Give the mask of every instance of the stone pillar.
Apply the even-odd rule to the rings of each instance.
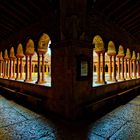
[[[133,60],[133,73],[135,79],[136,77],[136,60]]]
[[[4,62],[4,78],[8,78],[8,59],[5,59]]]
[[[132,60],[130,58],[130,71],[131,79],[133,77],[132,72]]]
[[[101,83],[100,76],[100,63],[101,65],[100,57],[100,53],[97,53],[98,60],[97,65],[97,79],[96,83]]]
[[[9,79],[13,78],[12,77],[12,58],[10,58],[10,65],[9,72],[10,70],[9,75]]]
[[[28,55],[26,55],[26,70],[25,81],[28,81]]]
[[[22,77],[23,70],[22,63],[23,61],[21,56],[20,59],[20,80],[24,79]]]
[[[118,57],[118,80],[121,80],[120,71],[120,57]]]
[[[2,66],[3,70],[3,79],[5,76],[5,59],[3,62],[3,68]]]
[[[112,81],[112,56],[109,56],[110,62],[109,61],[110,65],[109,73],[110,79],[108,80]]]
[[[113,55],[113,81],[117,82],[115,81],[117,81],[116,78],[116,55]]]
[[[41,83],[40,72],[41,74],[41,69],[40,60],[41,62],[40,58],[40,54],[38,54],[38,75],[37,84]]]
[[[44,54],[42,54],[42,83],[45,83],[46,82],[44,78],[45,78],[44,75],[45,71],[44,73],[44,67],[45,69],[44,64]]]
[[[19,74],[19,65],[20,59],[21,58],[17,57],[17,67],[16,76],[16,80],[19,80],[20,79]]]
[[[128,69],[129,79],[131,79],[131,59],[128,59]]]
[[[2,68],[3,63],[2,65],[3,61],[3,60],[0,60],[0,78],[2,78],[2,72],[3,74]]]
[[[14,58],[13,61],[13,74],[12,78],[15,79],[15,64],[16,58]]]
[[[138,60],[138,76],[140,79],[140,60]]]
[[[122,80],[124,80],[124,57],[120,58],[122,59],[121,68],[122,76]]]
[[[124,68],[125,75],[125,79],[127,79],[127,58],[124,59],[125,63]]]
[[[106,83],[105,80],[105,52],[106,51],[102,52],[102,83],[105,84]]]
[[[32,56],[30,54],[29,61],[29,80],[32,81]]]
[[[10,69],[9,60],[8,58],[7,65],[7,78],[9,78],[9,75],[10,71],[9,73]]]

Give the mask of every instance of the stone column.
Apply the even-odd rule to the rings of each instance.
[[[4,61],[0,60],[0,78],[2,78],[2,62]]]
[[[9,72],[10,70],[9,75],[9,79],[13,78],[12,77],[12,58],[10,58],[10,65]]]
[[[44,67],[45,69],[44,64],[44,54],[42,54],[42,83],[45,83],[44,76]]]
[[[5,59],[3,62],[3,79],[5,76]]]
[[[99,84],[97,83],[101,83],[100,76],[100,62],[101,64],[100,59],[100,53],[97,53],[98,60],[97,65],[97,79],[96,83]]]
[[[113,81],[117,82],[115,81],[117,81],[116,78],[116,55],[113,55]]]
[[[28,55],[26,55],[26,70],[25,81],[28,81]]]
[[[121,69],[122,75],[122,80],[124,80],[124,57],[120,58],[122,59]]]
[[[120,57],[118,57],[118,80],[121,80],[120,71]]]
[[[131,59],[128,59],[128,69],[129,79],[131,79]]]
[[[38,54],[38,75],[37,84],[41,83],[40,72],[41,74],[41,69],[40,60],[41,62],[40,58],[40,54]]]
[[[16,58],[14,58],[13,61],[13,74],[12,78],[15,79],[15,64]]]
[[[136,60],[133,60],[133,68],[134,78],[136,78]]]
[[[9,78],[9,72],[10,74],[9,70],[10,71],[9,59],[7,61],[7,78]]]
[[[102,83],[105,84],[106,83],[105,80],[105,52],[106,51],[102,52]]]
[[[23,70],[22,63],[23,61],[21,56],[20,59],[20,80],[24,79],[22,77]]]
[[[127,58],[124,59],[125,63],[124,67],[125,75],[125,79],[127,79]]]
[[[16,80],[17,80],[21,79],[19,77],[19,63],[20,59],[21,58],[17,57],[17,67],[16,76]]]
[[[140,60],[138,60],[138,76],[140,79]]]
[[[130,71],[131,79],[133,77],[132,72],[132,60],[130,58]]]
[[[110,66],[109,73],[110,78],[109,81],[112,81],[112,55],[109,56],[110,62],[109,61]]]
[[[30,54],[29,59],[29,80],[32,81],[32,56]]]

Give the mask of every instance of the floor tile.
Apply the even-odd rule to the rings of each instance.
[[[27,119],[12,108],[3,108],[1,109],[0,110],[0,127],[8,126],[9,125],[24,121]]]

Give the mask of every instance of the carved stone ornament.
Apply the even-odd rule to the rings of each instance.
[[[38,51],[43,51],[47,52],[48,46],[50,39],[50,38],[47,34],[43,33],[43,34],[40,38],[38,44]]]
[[[128,59],[132,58],[131,57],[131,53],[129,48],[127,48],[126,54],[125,58]]]
[[[33,55],[34,53],[34,49],[35,51],[34,47],[34,43],[33,40],[29,39],[26,45],[26,49],[25,54],[28,55]]]
[[[133,50],[132,56],[132,60],[135,60],[136,58],[135,50],[134,52]]]
[[[115,55],[116,53],[116,49],[114,44],[113,41],[109,41],[108,45],[108,49],[107,54],[110,55]]]
[[[7,48],[4,53],[4,59],[9,59],[8,54]]]
[[[17,48],[17,57],[24,57],[22,44],[20,43]]]
[[[15,58],[14,48],[12,47],[10,50],[10,58]]]
[[[137,53],[137,60],[140,60],[140,53]]]
[[[93,44],[95,44],[95,52],[101,52],[105,50],[104,47],[104,43],[102,39],[99,35],[96,35],[93,39]]]
[[[126,54],[124,54],[124,49],[122,45],[119,46],[118,57],[122,57]]]
[[[2,61],[3,60],[2,51],[0,53],[0,60]]]

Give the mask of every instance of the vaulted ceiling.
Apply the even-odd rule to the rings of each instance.
[[[140,41],[140,1],[138,0],[137,1],[133,0],[91,0],[94,2],[93,7],[94,8],[101,12],[103,15],[107,17],[107,19],[118,25],[119,27],[123,29],[135,40]]]

